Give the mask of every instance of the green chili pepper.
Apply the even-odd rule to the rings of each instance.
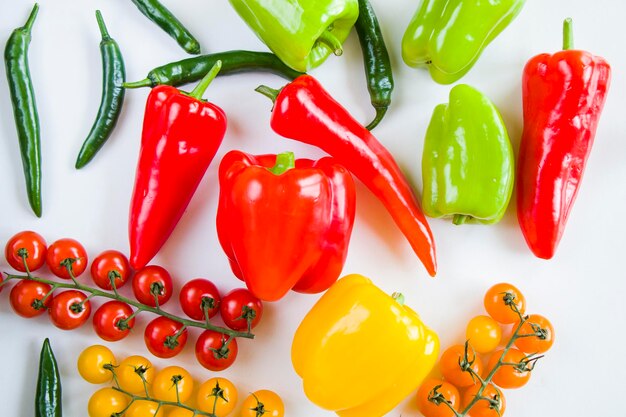
[[[83,144],[76,161],[75,167],[79,169],[86,165],[93,158],[110,136],[118,120],[123,105],[125,89],[122,87],[125,80],[125,67],[123,58],[117,42],[110,37],[100,11],[96,10],[96,16],[102,38],[100,44],[103,72],[103,83],[101,100],[96,119],[88,135]]]
[[[440,217],[453,214],[455,224],[461,224],[472,218],[487,224],[498,222],[504,214],[512,193],[514,177],[514,156],[505,125],[498,111],[492,102],[484,95],[468,85],[460,84],[450,90],[449,104],[441,104],[435,108],[425,139],[422,163],[423,191],[422,204],[425,214],[432,217]]]
[[[35,417],[62,417],[62,402],[61,397],[62,393],[60,377],[57,363],[49,342],[47,337],[43,344],[40,356],[39,371],[37,383],[35,405]]]
[[[150,71],[145,79],[136,82],[124,83],[125,88],[152,87],[159,85],[166,85],[177,86],[198,81],[214,66],[217,61],[222,61],[222,66],[218,76],[242,72],[259,71],[265,71],[279,75],[289,80],[292,80],[303,74],[288,67],[273,54],[266,52],[258,52],[239,50],[235,50],[194,57],[163,65]]]
[[[200,44],[194,37],[172,13],[162,4],[157,0],[131,0],[143,14],[155,23],[174,39],[187,52],[191,54],[199,54],[201,50]]]
[[[472,0],[422,0],[402,39],[402,54],[404,62],[413,67],[427,66],[433,79],[440,84],[449,84],[458,80],[470,70],[486,46],[516,17],[523,7],[525,0],[498,0],[494,1]]]
[[[319,65],[332,53],[340,56],[342,52],[341,46],[347,37],[358,16],[358,0],[301,0],[279,1],[255,0],[230,0],[231,4],[240,16],[264,43],[288,66],[298,71],[305,72]]]
[[[391,63],[379,24],[373,8],[368,0],[358,0],[359,8],[359,14],[355,26],[356,32],[358,36],[363,55],[366,77],[372,105],[376,111],[376,116],[366,128],[370,131],[377,126],[383,118],[391,102],[391,95],[394,85]]]
[[[41,155],[40,128],[35,96],[28,63],[28,50],[31,39],[31,32],[39,7],[36,2],[24,26],[14,30],[7,41],[4,54],[8,82],[16,125],[29,202],[32,209],[39,218],[42,214],[41,187]]]

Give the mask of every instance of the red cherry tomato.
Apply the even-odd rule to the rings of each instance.
[[[27,318],[31,318],[43,314],[52,302],[53,297],[51,294],[42,304],[42,301],[51,290],[51,285],[30,280],[22,280],[15,285],[11,290],[10,295],[10,303],[14,311],[20,316]]]
[[[46,242],[42,236],[35,232],[31,231],[22,231],[10,238],[5,247],[5,257],[10,266],[14,269],[21,272],[26,272],[26,266],[29,271],[34,271],[40,268],[45,262],[47,250]],[[21,254],[23,250],[27,256],[25,265],[24,263]]]
[[[146,327],[144,334],[144,340],[147,347],[150,352],[157,357],[162,358],[169,358],[177,355],[182,350],[186,343],[188,335],[187,328],[183,329],[183,324],[163,316],[160,316],[151,321]]]
[[[201,365],[207,369],[213,371],[220,371],[230,367],[235,360],[238,352],[237,340],[221,333],[211,330],[205,330],[198,338],[195,347],[196,358]]]
[[[107,290],[112,290],[112,279],[116,288],[121,288],[127,281],[131,274],[131,269],[127,257],[121,252],[114,250],[107,250],[98,255],[92,262],[90,270],[92,278],[95,284],[101,288]]]
[[[182,287],[179,296],[181,307],[185,314],[195,320],[205,320],[205,307],[209,318],[213,317],[219,312],[220,300],[221,297],[217,288],[211,281],[202,278],[198,278],[189,281]]]
[[[89,318],[91,311],[91,305],[85,294],[76,290],[66,290],[54,296],[49,309],[49,313],[50,319],[55,326],[61,329],[66,330],[74,329],[84,324]]]
[[[80,276],[84,271],[88,264],[88,260],[86,251],[82,245],[76,240],[69,238],[63,238],[52,243],[48,248],[46,262],[51,272],[60,278],[67,279],[71,278],[67,268],[64,264],[69,260],[73,260],[71,264],[72,274],[76,277]]]
[[[158,302],[159,306],[163,305],[171,298],[173,290],[172,278],[166,269],[162,267],[154,265],[149,265],[136,272],[132,281],[132,286],[133,292],[137,300],[143,304],[154,307],[156,307],[155,294],[158,298]]]
[[[135,321],[134,317],[126,322],[125,321],[132,315],[133,311],[129,305],[121,301],[113,300],[105,303],[97,309],[93,317],[93,326],[95,331],[103,340],[110,341],[117,341],[125,338],[133,327]]]
[[[254,328],[259,322],[261,318],[263,310],[263,304],[261,300],[254,296],[251,292],[244,288],[240,288],[231,291],[225,295],[222,299],[220,307],[220,312],[223,320],[226,325],[233,330],[242,331],[248,330],[248,321],[250,321],[250,329]]]

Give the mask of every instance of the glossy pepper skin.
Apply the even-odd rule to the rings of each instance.
[[[459,84],[450,90],[449,104],[438,105],[435,109],[425,138],[422,165],[423,190],[422,205],[425,214],[432,217],[453,216],[454,224],[461,224],[470,219],[489,224],[498,222],[504,215],[512,193],[514,180],[514,155],[507,131],[500,114],[490,99],[475,89],[465,84]]]
[[[359,10],[358,0],[230,0],[231,5],[258,37],[288,66],[299,72],[305,72],[319,65],[332,53],[341,54],[341,45],[346,39],[358,16]]]
[[[387,149],[343,107],[329,95],[315,78],[309,75],[303,75],[284,87],[280,92],[261,86],[257,90],[275,99],[270,125],[274,131],[282,136],[319,147],[332,156],[367,186],[383,204],[390,214],[431,276],[436,274],[436,263],[435,244],[431,231],[408,181]]]
[[[433,80],[442,84],[454,83],[467,73],[478,59],[483,50],[520,12],[526,0],[422,0],[402,39],[402,57],[406,64],[413,67],[428,67]]]
[[[572,49],[571,19],[564,22],[564,50],[551,55],[543,53],[532,58],[525,67],[522,80],[523,96],[524,127],[519,154],[517,180],[517,213],[520,226],[528,246],[537,257],[545,259],[552,258],[564,231],[569,214],[576,197],[593,141],[610,82],[611,68],[604,59],[585,51]]]
[[[129,226],[130,252],[130,264],[136,270],[142,268],[153,258],[167,239],[182,216],[205,172],[219,148],[226,130],[227,120],[223,110],[216,105],[200,99],[206,85],[201,82],[190,96],[170,86],[162,85],[152,89],[147,100],[140,151],[131,203]],[[213,79],[209,73],[203,81]]]
[[[417,313],[377,287],[367,278],[360,275],[348,275],[338,280],[318,301],[307,314],[295,332],[291,351],[292,363],[297,374],[302,378],[305,393],[311,401],[322,408],[335,411],[340,417],[379,417],[384,415],[417,388],[433,367],[438,356],[439,342],[438,335],[424,325]]]
[[[290,290],[306,293],[317,293],[325,290],[336,281],[342,271],[347,252],[355,214],[355,185],[350,173],[329,156],[316,161],[305,159],[298,159],[294,162],[292,153],[255,156],[232,150],[223,157],[219,170],[220,184],[220,195],[217,216],[217,232],[222,247],[229,259],[234,274],[245,282],[249,290],[258,298],[265,301],[275,301],[282,297]]]

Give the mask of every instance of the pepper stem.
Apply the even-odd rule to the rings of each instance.
[[[274,104],[280,92],[280,90],[274,89],[270,87],[264,85],[260,85],[254,90],[262,94],[271,99]]]
[[[202,96],[210,84],[217,75],[221,69],[222,65],[222,60],[217,60],[213,66],[189,95],[193,98],[198,100],[202,100]]]
[[[460,214],[455,214],[453,217],[453,224],[457,225],[461,225],[466,223],[471,217],[471,216]]]
[[[110,35],[109,34],[105,23],[101,13],[100,10],[96,10],[95,15],[96,13],[96,17],[101,35],[103,41],[104,40],[110,39]]]
[[[294,153],[289,151],[281,153],[276,156],[276,161],[274,166],[267,169],[275,175],[280,175],[289,170],[295,167],[295,160]]]
[[[392,294],[392,298],[400,305],[403,306],[405,301],[405,298],[403,294],[399,292],[395,292]]]
[[[317,41],[322,43],[328,47],[332,51],[335,56],[341,56],[343,53],[342,45],[338,38],[333,35],[328,29],[322,32]]]
[[[133,82],[125,82],[121,85],[125,88],[129,88],[131,89],[136,88],[149,87],[153,87],[153,83],[152,82],[149,78],[145,78],[145,79]]]
[[[563,23],[563,50],[573,49],[574,45],[573,28],[573,22],[571,18],[566,18]]]
[[[37,15],[39,8],[39,4],[37,3],[36,2],[23,28],[26,32],[30,33]]]
[[[388,107],[377,107],[375,108],[376,112],[376,115],[374,119],[366,126],[366,129],[370,131],[374,129],[380,122],[384,117],[387,111]]]

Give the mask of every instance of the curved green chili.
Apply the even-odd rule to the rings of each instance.
[[[124,84],[125,88],[153,87],[157,85],[167,85],[176,86],[200,80],[213,66],[218,61],[222,60],[222,68],[218,76],[241,72],[264,71],[276,74],[290,80],[292,80],[303,74],[288,67],[272,53],[237,50],[198,56],[166,64],[151,70],[145,79],[139,81]]]
[[[391,95],[394,85],[391,63],[378,21],[374,11],[368,0],[358,0],[359,8],[359,15],[357,20],[355,26],[363,54],[364,64],[368,87],[372,105],[376,111],[376,115],[374,119],[366,128],[370,130],[377,126],[384,116],[391,102]]]
[[[125,90],[123,86],[125,79],[125,69],[123,57],[116,41],[110,37],[100,11],[96,10],[96,15],[102,39],[100,43],[100,49],[102,58],[103,78],[102,96],[98,112],[94,123],[88,135],[83,144],[76,161],[75,167],[79,169],[86,165],[95,155],[109,138],[117,122],[123,103]]]
[[[31,39],[31,31],[39,8],[38,4],[35,4],[25,25],[14,30],[7,41],[4,54],[8,82],[16,125],[28,197],[31,208],[39,218],[42,214],[41,189],[41,152],[39,119],[36,104],[34,90],[30,74],[28,59],[28,50]]]
[[[201,50],[200,44],[194,37],[172,13],[162,4],[157,0],[131,0],[143,14],[159,26],[177,42],[184,50],[191,54],[199,54]]]
[[[62,393],[60,377],[57,363],[49,342],[47,337],[43,344],[40,356],[39,371],[36,390],[35,405],[35,417],[62,417]]]

